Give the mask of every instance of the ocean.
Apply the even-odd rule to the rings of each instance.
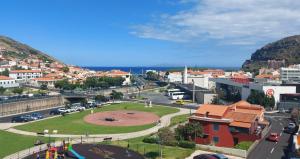
[[[102,71],[119,70],[130,72],[130,70],[132,74],[140,74],[145,73],[146,70],[166,71],[170,71],[175,70],[181,71],[185,68],[183,67],[116,67],[105,67],[92,66],[88,67],[82,67],[84,68],[91,69],[89,70]],[[241,68],[235,67],[198,67],[201,68],[210,68],[215,69],[232,70],[238,70]]]

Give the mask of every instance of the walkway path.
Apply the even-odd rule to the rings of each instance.
[[[196,151],[189,156],[190,157],[184,158],[187,159],[193,159],[193,157],[198,155],[201,154],[216,154],[213,152],[206,151],[200,150],[196,150]],[[244,158],[234,156],[226,155],[225,156],[231,159],[242,159]]]
[[[176,113],[170,114],[163,116],[160,120],[161,122],[155,126],[151,128],[144,130],[136,132],[127,133],[115,134],[96,134],[87,136],[83,135],[62,134],[56,134],[51,135],[51,137],[64,138],[72,138],[73,143],[78,143],[82,142],[87,143],[101,142],[106,138],[112,138],[110,139],[114,141],[117,140],[122,140],[139,137],[148,135],[154,133],[155,133],[161,128],[166,127],[170,125],[170,121],[172,117],[176,116],[190,113],[190,109],[184,109],[180,108],[180,111]],[[37,152],[41,150],[45,150],[47,145],[43,144],[45,145],[37,146],[33,147],[16,153],[8,156],[3,159],[16,159],[21,158],[34,152]],[[37,134],[33,132],[29,132],[15,129],[16,128],[7,128],[6,131],[18,134],[25,135],[34,136],[38,136]],[[54,144],[58,145],[61,145],[61,141],[58,141]],[[195,110],[192,110],[192,114],[193,112]]]

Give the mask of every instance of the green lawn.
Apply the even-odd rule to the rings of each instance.
[[[36,140],[41,140],[46,143],[47,141],[48,143],[48,138],[42,137],[36,137],[20,135],[0,130],[0,158],[2,158],[13,153],[26,149],[26,148],[33,147]]]
[[[187,121],[188,121],[188,116],[189,118],[190,114],[185,114],[183,115],[179,115],[172,118],[171,119],[170,127],[174,126],[175,125],[183,123]]]
[[[140,137],[138,138],[130,139],[125,141],[125,140],[120,141],[116,141],[105,143],[124,147],[127,147],[129,142],[129,148],[134,151],[138,152],[143,155],[144,155],[148,158],[153,159],[157,158],[158,159],[160,158],[159,154],[159,145],[155,144],[150,144],[142,142],[142,141],[144,137]],[[194,152],[194,149],[187,149],[178,147],[164,146],[162,148],[163,159],[182,159],[187,157]]]
[[[46,129],[48,129],[50,133],[53,130],[58,130],[59,134],[102,134],[125,133],[138,131],[146,129],[154,126],[156,123],[152,124],[140,126],[131,126],[125,127],[121,126],[117,127],[105,126],[100,126],[87,123],[84,122],[83,118],[90,113],[90,109],[86,111],[77,113],[50,119],[36,122],[23,125],[15,127],[17,129],[34,132],[42,132]],[[123,109],[131,110],[135,110],[148,112],[152,112],[158,115],[158,116],[162,116],[168,114],[175,113],[179,111],[179,109],[167,107],[159,106],[154,106],[151,108],[144,108],[144,104],[132,103],[124,103],[120,104],[116,104],[102,107],[103,108],[97,108],[94,112],[110,111],[115,110],[125,110]]]

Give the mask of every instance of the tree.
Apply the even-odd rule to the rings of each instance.
[[[155,81],[159,79],[158,73],[157,75],[156,73],[152,71],[149,71],[145,74],[147,75],[147,79],[150,80]]]
[[[111,99],[115,100],[116,99],[122,99],[123,97],[123,93],[122,92],[118,92],[114,90],[113,89],[111,94],[110,92],[110,95]]]
[[[177,140],[192,140],[190,139],[194,140],[197,137],[202,136],[203,132],[202,129],[202,125],[198,122],[190,122],[184,125],[179,125],[175,130],[175,134],[176,134],[175,136]]]
[[[1,95],[5,93],[4,92],[6,91],[6,88],[2,87],[0,87],[0,93]]]
[[[4,71],[0,73],[1,75],[5,76],[9,76],[9,71],[10,70],[6,69]]]
[[[66,66],[61,69],[61,70],[66,73],[69,72],[69,67]]]
[[[107,100],[107,98],[105,96],[101,95],[96,95],[95,98],[96,101],[102,102],[106,102]]]
[[[22,94],[24,90],[22,89],[24,88],[19,88],[21,87],[17,88],[14,88],[12,91],[13,93],[18,94]]]
[[[48,88],[47,84],[42,84],[40,87],[41,90],[47,90]]]
[[[248,98],[247,99],[248,102],[252,104],[255,104],[260,105],[266,107],[271,107],[273,108],[275,104],[275,100],[273,95],[271,96],[266,95],[262,92],[257,91],[255,90],[251,90],[251,92]]]
[[[174,132],[173,132],[168,128],[163,128],[158,131],[158,136],[162,145],[174,146],[178,143],[176,141]]]

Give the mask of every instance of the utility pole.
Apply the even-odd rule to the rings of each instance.
[[[192,99],[194,104],[195,102],[195,84],[194,79],[192,79],[193,87],[192,94],[193,92],[192,97],[193,95]]]

